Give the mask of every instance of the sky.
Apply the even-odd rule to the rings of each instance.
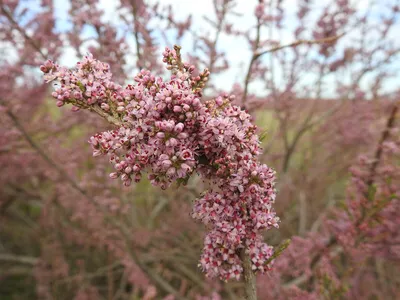
[[[231,65],[229,72],[225,72],[214,77],[215,83],[217,87],[224,90],[228,90],[236,82],[242,83],[251,57],[251,52],[248,43],[243,39],[222,34],[218,45],[218,49],[225,52]],[[158,1],[163,5],[172,5],[175,15],[178,19],[185,19],[188,15],[192,14],[192,28],[196,31],[200,31],[207,32],[207,26],[203,20],[203,16],[214,17],[213,12],[213,0],[203,0],[199,1],[189,0],[162,0]],[[234,26],[237,28],[248,28],[255,25],[254,9],[257,4],[258,0],[236,0],[237,5],[235,10],[241,14],[240,18],[235,18]],[[295,41],[290,30],[296,25],[295,18],[298,0],[285,0],[283,6],[286,11],[287,17],[284,22],[287,29],[274,37],[283,44],[289,43]],[[69,0],[54,0],[58,28],[61,32],[65,30],[70,26],[67,20],[67,14],[69,7]],[[115,12],[119,1],[115,0],[100,0],[100,6],[105,12],[104,20],[113,23],[118,23]],[[78,59],[75,52],[72,48],[66,48],[62,57],[61,63],[72,67]],[[355,0],[354,3],[359,11],[367,10],[369,0]],[[256,82],[252,87],[252,91],[261,95],[265,90],[264,84],[260,82]],[[396,76],[395,78],[389,81],[386,87],[387,91],[397,89],[397,83],[400,76]],[[192,45],[192,41],[188,37],[182,40],[183,54],[185,53],[185,49],[191,49]],[[314,17],[322,9],[324,1],[314,1]],[[371,17],[379,16],[381,6],[377,5],[371,13]],[[328,79],[326,86],[328,98],[333,91],[329,91],[329,87],[333,86],[329,81],[334,79]],[[349,44],[351,34],[343,38],[343,45]],[[400,26],[397,24],[393,34],[400,32]],[[396,0],[378,0],[378,3],[383,2],[392,2]],[[279,69],[276,69],[276,75],[279,79]],[[154,4],[155,0],[147,0],[147,2]],[[159,36],[160,46],[162,42],[161,36]],[[312,82],[312,73],[308,79]],[[85,34],[91,35],[90,30]],[[136,57],[132,55],[132,61]],[[371,84],[368,81],[364,84]],[[155,36],[157,40],[157,32]],[[132,39],[129,43],[133,43]],[[396,64],[400,67],[400,63]]]

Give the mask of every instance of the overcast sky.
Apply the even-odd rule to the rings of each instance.
[[[218,45],[219,49],[226,52],[228,60],[231,64],[230,71],[214,77],[217,87],[228,91],[234,82],[242,83],[245,75],[243,70],[247,69],[251,55],[248,43],[241,39],[223,34],[222,34]],[[207,27],[203,19],[204,14],[214,19],[212,0],[203,0],[199,1],[191,0],[162,0],[158,1],[163,5],[172,4],[177,19],[184,19],[191,14],[193,19],[193,29],[207,31]],[[243,15],[235,19],[234,27],[238,28],[249,28],[255,24],[254,10],[258,0],[236,0],[237,6],[235,10]],[[282,32],[278,38],[282,44],[292,42],[293,38],[290,28],[295,27],[295,15],[297,7],[297,0],[286,0],[283,5],[286,12],[286,18],[284,22],[287,30]],[[69,26],[67,20],[67,12],[69,8],[69,4],[67,0],[54,0],[56,10],[58,26],[61,31]],[[105,20],[115,24],[117,21],[115,11],[119,1],[113,0],[100,0],[101,7],[105,12]],[[65,54],[62,59],[62,63],[71,66],[75,64],[78,58],[72,49],[66,49]],[[365,10],[368,6],[369,0],[356,0],[355,3],[359,10]],[[325,1],[319,0],[314,2],[314,16],[316,16],[321,9]],[[398,77],[388,83],[387,90],[396,89],[400,78]],[[258,93],[262,93],[265,88],[261,83],[252,85],[252,90]],[[193,45],[188,38],[182,41],[183,53]],[[380,14],[379,10],[380,6],[378,5],[373,12],[372,16]],[[397,36],[400,28],[398,25],[394,31]],[[396,0],[377,0],[380,4],[382,1],[389,2]],[[153,0],[149,0],[150,4],[155,2]],[[349,38],[345,37],[344,42]],[[326,87],[329,88],[329,81]],[[132,59],[136,59],[133,54]]]

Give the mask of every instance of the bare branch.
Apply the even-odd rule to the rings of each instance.
[[[10,254],[0,254],[0,261],[18,263],[31,265],[35,265],[38,261],[38,259],[34,257],[25,256],[21,256]]]
[[[132,7],[132,12],[134,27],[134,31],[135,43],[137,55],[137,65],[139,69],[142,69],[143,67],[142,62],[141,47],[139,37],[139,26],[138,18],[137,13],[138,15],[138,10],[137,5],[135,1],[131,0],[130,3]]]
[[[242,261],[243,269],[243,273],[245,288],[245,299],[248,300],[257,300],[256,289],[256,280],[254,271],[252,269],[252,264],[251,259],[248,253],[246,253],[246,248],[243,248],[240,253],[240,257]]]
[[[280,45],[261,52],[257,53],[254,55],[255,59],[256,59],[268,53],[274,52],[287,48],[292,48],[296,47],[300,45],[310,45],[319,44],[332,43],[336,41],[345,35],[345,33],[336,36],[324,38],[323,39],[311,40],[298,40],[289,44],[284,45]]]
[[[119,127],[122,126],[123,123],[118,119],[114,117],[107,113],[97,105],[91,105],[93,106],[89,106],[88,109],[96,113],[100,116],[105,119],[111,124],[115,125]]]
[[[248,90],[248,86],[250,82],[252,67],[256,60],[265,54],[275,52],[287,48],[291,48],[306,44],[307,45],[330,43],[337,41],[340,38],[346,34],[344,33],[336,36],[321,39],[313,40],[298,40],[289,44],[277,46],[267,50],[258,53],[254,53],[251,59],[248,70],[246,75],[244,87],[244,92],[242,98],[242,105],[244,105],[247,99]],[[257,30],[257,35],[255,43],[255,51],[256,51],[260,41],[260,31],[261,25],[258,21]]]
[[[83,189],[60,167],[57,164],[53,159],[49,157],[31,137],[10,109],[6,109],[6,114],[10,117],[14,124],[27,141],[44,160],[53,168],[58,171],[62,178],[68,182],[71,186],[100,210],[104,212],[110,222],[120,230],[130,254],[131,257],[144,273],[148,275],[162,290],[175,295],[177,299],[185,299],[184,297],[180,296],[178,292],[167,282],[153,270],[150,268],[138,258],[136,254],[133,250],[131,241],[132,237],[129,229],[116,219],[109,216],[105,208],[100,205]]]
[[[41,55],[43,59],[47,59],[46,55],[43,53],[39,45],[37,45],[35,41],[27,34],[23,28],[21,28],[19,24],[14,19],[11,13],[5,8],[3,4],[1,6],[1,11],[6,17],[9,21],[17,30],[24,38],[24,39],[28,41],[37,52]]]

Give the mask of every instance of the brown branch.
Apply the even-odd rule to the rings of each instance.
[[[222,30],[227,11],[227,7],[228,1],[225,0],[222,6],[221,18],[220,19],[216,29],[216,32],[214,40],[212,44],[211,50],[212,52],[210,56],[210,61],[208,69],[209,69],[210,74],[214,74],[213,73],[214,66],[217,58],[217,53],[216,48],[219,38],[220,34]],[[217,4],[218,3],[214,2],[215,10],[216,14],[218,14],[217,8]]]
[[[0,270],[0,278],[1,276],[3,280],[4,277],[13,276],[33,276],[32,267],[14,266],[12,267],[11,267],[6,270]]]
[[[121,262],[119,261],[114,262],[114,263],[101,267],[95,271],[91,273],[87,273],[82,276],[85,278],[90,279],[98,277],[103,276],[108,272],[118,267],[122,266]],[[57,283],[63,283],[72,282],[77,279],[81,278],[82,274],[78,273],[68,277],[61,278],[57,280]]]
[[[160,276],[157,272],[150,268],[140,259],[137,256],[132,250],[130,254],[135,262],[140,268],[150,279],[156,283],[158,287],[167,292],[174,295],[177,299],[186,300],[186,297],[182,296],[179,292]]]
[[[135,2],[131,0],[130,3],[132,7],[132,11],[134,30],[135,43],[137,54],[137,66],[140,70],[141,69],[143,68],[142,61],[141,49],[140,48],[139,33],[138,29],[139,21],[137,20],[138,16],[137,15],[138,11],[137,6]]]
[[[288,171],[290,160],[298,143],[299,142],[301,137],[309,130],[320,123],[321,122],[327,117],[331,115],[337,111],[340,107],[340,104],[339,104],[323,114],[318,118],[311,122],[313,113],[312,109],[305,119],[301,127],[294,137],[291,144],[287,144],[286,147],[286,152],[283,161],[282,167],[282,171],[285,173]]]
[[[62,178],[63,178],[76,190],[85,197],[90,199],[86,191],[81,188],[72,178],[49,157],[36,143],[31,137],[19,121],[18,119],[10,109],[6,109],[6,113],[10,118],[13,122],[15,127],[18,129],[25,139],[36,152],[53,168],[58,171]]]
[[[11,119],[16,127],[35,151],[54,169],[57,170],[61,177],[65,180],[77,191],[96,207],[103,212],[108,218],[108,214],[105,208],[100,205],[83,189],[60,167],[57,164],[53,159],[49,157],[31,137],[10,109],[6,109],[6,113]],[[111,217],[109,217],[110,222],[120,230],[132,259],[147,276],[155,282],[158,287],[167,292],[175,295],[177,299],[185,299],[184,297],[180,296],[178,292],[167,282],[153,270],[150,268],[138,258],[136,254],[131,248],[131,233],[129,229],[117,220]]]
[[[245,288],[245,299],[248,300],[257,300],[256,287],[256,280],[254,272],[252,269],[252,262],[248,253],[246,253],[246,248],[243,248],[240,253],[240,257],[242,261],[243,269],[243,277]]]
[[[383,145],[385,141],[389,138],[390,134],[390,130],[393,128],[396,117],[397,111],[398,111],[399,103],[395,103],[393,107],[387,120],[385,128],[382,134],[377,148],[374,156],[374,160],[370,168],[369,173],[369,177],[366,183],[367,183],[367,187],[369,187],[373,185],[375,173],[378,166],[381,160],[383,152]]]
[[[254,46],[254,54],[252,55],[245,79],[244,87],[244,91],[241,102],[242,107],[244,107],[247,99],[248,92],[248,88],[250,81],[251,77],[251,73],[253,65],[257,59],[256,53],[257,49],[258,48],[260,43],[261,27],[261,22],[259,18],[257,18],[257,29],[256,38]]]
[[[190,280],[201,288],[202,290],[206,290],[208,288],[207,286],[202,279],[203,278],[199,278],[195,272],[194,272],[182,263],[174,263],[174,267],[177,269]]]
[[[42,52],[41,48],[36,43],[25,31],[23,28],[21,28],[19,24],[14,19],[11,13],[5,8],[1,0],[1,11],[9,21],[25,39],[25,40],[29,42],[32,46],[42,57],[45,61],[47,59],[46,55]]]
[[[18,263],[32,265],[32,266],[36,264],[38,261],[38,259],[34,257],[22,256],[15,255],[11,254],[0,254],[0,261]]]
[[[378,166],[381,160],[382,156],[382,147],[384,142],[389,138],[391,129],[393,128],[396,116],[398,110],[399,102],[394,104],[386,123],[385,129],[383,131],[376,150],[374,163],[371,165],[369,178],[367,181],[367,188],[371,187],[374,183],[374,177]],[[326,245],[312,260],[310,264],[310,268],[313,269],[318,263],[322,257],[325,251],[329,251],[331,247],[335,246],[339,243],[335,236],[331,236]],[[306,281],[312,282],[314,280],[314,276],[310,276],[312,277],[305,278],[297,283],[299,284],[303,283]],[[358,225],[362,223],[365,217],[365,213],[361,218],[357,220],[355,224]]]
[[[306,233],[308,216],[307,201],[306,196],[304,191],[300,191],[299,194],[299,217],[298,230],[298,234],[299,236],[303,236]]]
[[[345,33],[336,36],[330,37],[314,40],[298,40],[289,44],[281,45],[277,46],[261,52],[257,53],[254,55],[256,59],[268,53],[270,53],[278,51],[287,48],[292,48],[296,47],[300,45],[311,45],[318,44],[331,43],[337,41],[337,40],[345,35]]]
[[[251,72],[253,65],[257,59],[266,54],[278,51],[287,48],[291,48],[296,47],[300,45],[310,45],[317,44],[330,43],[334,42],[346,34],[344,33],[336,36],[321,39],[313,40],[298,40],[289,44],[284,45],[280,45],[258,53],[254,53],[251,59],[245,80],[244,91],[242,98],[242,106],[244,105],[247,99],[248,90],[248,86],[250,81],[251,76]],[[255,45],[255,52],[260,41],[260,23],[258,23],[257,28],[257,35]]]
[[[87,192],[83,189],[60,167],[57,164],[53,159],[49,157],[31,137],[10,109],[6,109],[6,113],[10,118],[32,148],[53,168],[78,192],[92,203],[99,209],[106,213],[105,209],[98,204],[94,199],[89,196]],[[110,218],[110,220],[115,226],[121,230],[131,257],[144,273],[148,275],[150,279],[155,282],[157,286],[168,293],[175,295],[177,299],[186,299],[182,296],[173,287],[154,271],[144,264],[131,249],[131,232],[117,220]],[[43,58],[43,59],[47,59],[47,58],[38,45],[32,39],[19,25],[13,18],[11,14],[1,5],[1,11],[14,26]],[[119,126],[123,123],[102,111],[100,107],[92,106],[90,109],[104,118],[112,124]],[[138,58],[140,62],[140,53],[138,50]],[[136,37],[137,37],[137,32],[135,29]]]
[[[103,110],[100,106],[96,105],[92,105],[88,107],[88,110],[92,111],[96,113],[103,118],[108,122],[119,127],[121,127],[123,124],[124,123],[120,120],[112,116]]]

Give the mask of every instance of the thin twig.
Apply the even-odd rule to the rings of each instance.
[[[209,66],[208,68],[211,75],[213,72],[214,67],[217,57],[217,52],[216,48],[223,26],[227,11],[227,7],[228,1],[225,0],[222,6],[222,10],[220,19],[216,29],[216,34],[213,42],[211,48],[212,54],[211,52]],[[218,16],[217,6],[217,3],[215,2],[214,1],[215,11]]]
[[[305,119],[299,130],[295,135],[290,145],[288,144],[285,146],[286,150],[283,161],[282,168],[283,173],[286,173],[288,171],[289,167],[290,160],[298,143],[299,142],[301,137],[310,129],[317,125],[324,120],[329,116],[336,112],[340,107],[341,105],[339,104],[334,107],[313,121],[312,121],[313,111],[312,109]]]
[[[367,181],[367,191],[374,183],[374,179],[377,168],[381,160],[382,156],[382,147],[384,142],[389,138],[391,129],[393,128],[395,119],[396,119],[396,114],[398,110],[399,102],[394,104],[389,116],[384,130],[379,141],[375,154],[375,159],[370,169],[369,175],[369,179]],[[338,244],[338,240],[335,236],[331,236],[323,250],[318,253],[311,261],[310,268],[313,269],[318,263],[323,256],[326,250],[327,252],[332,247]],[[355,224],[358,225],[362,223],[365,217],[364,213],[363,216],[357,220]],[[314,279],[314,275],[305,280],[307,280],[311,283]],[[300,282],[303,283],[304,281]]]
[[[306,233],[308,216],[307,201],[306,196],[304,191],[300,191],[299,196],[299,221],[298,232],[299,236],[303,236]]]
[[[246,76],[245,81],[244,88],[244,92],[242,98],[242,106],[244,106],[246,102],[247,98],[248,90],[248,86],[250,82],[252,67],[256,60],[265,54],[275,52],[287,48],[291,48],[296,47],[300,45],[310,45],[317,44],[330,43],[334,42],[346,34],[344,33],[336,36],[321,39],[313,40],[298,40],[289,44],[281,45],[277,46],[261,52],[256,52],[252,56]],[[258,22],[257,29],[257,35],[255,44],[257,48],[259,43],[260,29],[260,25]],[[256,47],[255,50],[256,51]]]
[[[36,152],[53,168],[58,171],[62,178],[66,180],[72,187],[85,197],[90,199],[86,191],[81,188],[65,171],[56,164],[54,160],[49,157],[36,143],[31,137],[19,121],[18,119],[10,109],[6,109],[6,113],[10,118],[13,122],[15,127],[18,129],[25,139]]]
[[[287,44],[283,45],[279,45],[275,47],[269,49],[255,54],[255,59],[256,59],[268,53],[274,52],[287,48],[292,48],[296,47],[300,45],[310,45],[319,44],[330,43],[334,42],[345,35],[345,33],[336,36],[324,38],[323,39],[311,40],[298,40],[294,42]]]
[[[111,124],[115,125],[119,127],[122,126],[123,123],[118,119],[105,112],[100,106],[96,105],[92,105],[88,107],[88,109],[96,113],[107,121]]]
[[[34,265],[38,262],[38,259],[34,257],[25,256],[21,256],[10,254],[0,254],[0,261],[9,262],[14,262],[23,264]]]
[[[137,14],[138,12],[136,1],[131,0],[130,3],[132,7],[132,11],[134,30],[135,43],[137,55],[137,67],[140,69],[144,68],[143,67],[142,63],[142,59],[139,36],[139,23]]]
[[[281,255],[286,248],[290,245],[291,241],[290,239],[286,239],[275,249],[273,255],[264,263],[267,265],[273,261],[275,259]]]
[[[250,82],[253,65],[257,59],[256,53],[255,52],[259,46],[260,42],[261,30],[261,22],[259,18],[257,18],[257,24],[256,37],[254,45],[254,54],[252,55],[245,79],[243,96],[242,97],[241,103],[242,107],[244,107],[247,99],[248,89],[249,84]]]
[[[36,43],[25,31],[23,28],[21,28],[19,24],[14,19],[11,13],[5,8],[1,0],[1,11],[6,17],[12,25],[16,28],[18,32],[23,35],[23,36],[42,57],[43,59],[47,59],[46,55],[42,52],[41,48]]]
[[[370,168],[369,173],[369,177],[366,183],[368,187],[372,186],[373,183],[376,170],[381,160],[383,152],[383,145],[384,143],[388,138],[390,134],[391,129],[393,128],[396,117],[397,111],[398,111],[399,103],[395,103],[391,111],[384,130],[382,134],[377,148],[374,156],[374,160]]]
[[[24,137],[27,141],[38,154],[53,168],[58,171],[62,178],[68,182],[71,186],[92,203],[99,209],[107,215],[107,211],[100,205],[83,189],[60,167],[41,149],[31,137],[10,109],[6,109],[6,114],[10,117],[14,124]],[[146,265],[138,258],[136,254],[131,248],[131,233],[129,229],[117,220],[111,217],[109,217],[110,222],[120,230],[125,242],[131,257],[144,273],[148,275],[161,289],[167,292],[175,295],[177,299],[185,299],[184,297],[180,296],[178,292],[167,282],[160,276]]]

